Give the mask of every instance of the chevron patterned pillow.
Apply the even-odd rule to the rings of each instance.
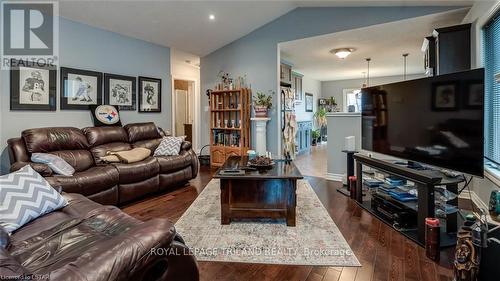
[[[164,137],[154,153],[154,156],[168,156],[179,155],[180,150],[182,142],[183,142],[185,137],[181,137]]]
[[[7,232],[11,233],[31,221],[43,215],[61,208],[67,205],[66,200],[53,188],[49,184],[45,179],[28,165],[17,171],[0,177],[0,198],[3,198],[0,202],[0,224]]]

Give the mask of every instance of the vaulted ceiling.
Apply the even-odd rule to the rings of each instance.
[[[162,1],[158,0],[154,1],[135,0],[131,1],[95,1],[61,0],[60,5],[60,15],[65,18],[161,45],[176,48],[196,55],[203,56],[243,36],[290,11],[298,7],[313,6],[413,6],[417,5],[438,6],[464,6],[471,5],[474,1],[458,0],[444,0],[432,1],[424,0],[416,1],[388,0],[384,1],[366,0],[289,1],[285,0],[273,1]],[[216,18],[213,20],[208,19],[211,14]]]

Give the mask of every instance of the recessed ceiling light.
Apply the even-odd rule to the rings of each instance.
[[[210,14],[209,17],[209,19],[213,21],[214,19],[215,21],[215,15],[214,14]]]
[[[339,58],[341,59],[345,59],[348,56],[353,52],[356,50],[353,48],[339,48],[337,49],[333,49],[329,52],[335,55]]]

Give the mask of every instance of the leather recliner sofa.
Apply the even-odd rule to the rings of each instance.
[[[102,206],[79,194],[71,193],[62,193],[69,205],[63,208],[40,217],[12,233],[9,243],[6,248],[0,247],[0,279],[6,280],[97,281],[157,281],[161,280],[184,281],[199,281],[199,272],[196,260],[175,230],[174,225],[165,219],[155,219],[143,222],[131,217],[114,206]]]
[[[144,147],[150,149],[153,154],[165,133],[152,122],[127,124],[123,127],[118,126],[108,127],[89,127],[82,129],[70,127],[54,127],[30,129],[23,131],[21,137],[9,139],[8,143],[11,166],[11,172],[29,164],[38,172],[54,187],[61,187],[64,192],[81,194],[100,204],[120,205],[132,201],[149,194],[167,190],[177,185],[183,184],[197,176],[199,164],[196,156],[189,142],[182,142],[180,154],[176,156],[151,156],[139,162],[129,164],[119,163],[106,164],[99,159],[109,151],[118,151],[129,150],[136,147]],[[49,153],[59,156],[75,168],[75,174],[71,176],[55,175],[47,165],[34,163],[30,161],[31,154],[36,152]]]

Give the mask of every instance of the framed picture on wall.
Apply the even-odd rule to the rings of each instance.
[[[161,112],[161,79],[145,77],[140,76],[138,81],[139,85],[139,112],[157,112],[157,113]]]
[[[94,105],[102,105],[102,73],[93,71],[61,67],[60,71],[61,73],[61,95],[60,97],[62,110],[78,110],[89,109],[89,106]]]
[[[10,110],[37,110],[52,111],[56,110],[56,91],[57,87],[56,83],[56,70],[38,66],[32,62],[24,61],[11,60],[10,81]]]
[[[436,83],[432,85],[432,111],[453,111],[457,110],[458,106],[458,94],[457,92],[458,88],[455,82]]]
[[[313,112],[313,105],[314,101],[313,98],[313,94],[309,93],[305,93],[305,111],[308,112]]]
[[[484,85],[485,84],[480,81],[473,81],[475,82],[470,82],[467,86],[467,92],[465,96],[464,103],[464,107],[467,109],[481,109],[484,105]]]
[[[136,110],[136,77],[127,76],[104,73],[104,103],[107,105],[111,105],[117,107],[120,111],[127,110]]]

